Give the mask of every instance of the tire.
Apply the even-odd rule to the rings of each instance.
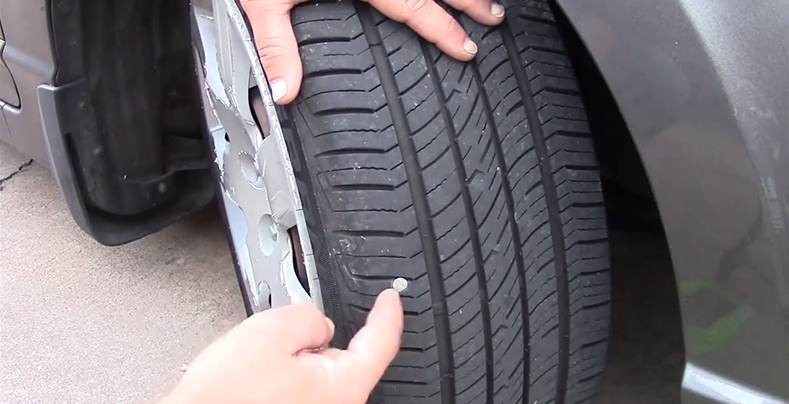
[[[342,347],[363,324],[377,294],[401,276],[410,284],[402,296],[406,317],[401,350],[370,400],[390,404],[440,403],[590,403],[601,380],[606,355],[610,299],[609,263],[603,199],[595,155],[578,86],[550,8],[544,1],[505,2],[508,20],[500,28],[483,27],[460,15],[458,19],[480,48],[475,62],[465,64],[450,59],[402,25],[384,18],[365,3],[342,0],[298,5],[291,18],[305,68],[301,96],[281,114],[304,204],[327,313],[338,325],[335,345]]]

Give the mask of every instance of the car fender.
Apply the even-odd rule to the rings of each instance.
[[[762,2],[674,0],[632,1],[610,0],[558,0],[559,5],[586,46],[616,100],[645,167],[659,209],[670,249],[680,296],[686,356],[682,403],[780,403],[789,399],[789,263],[787,228],[789,213],[789,127],[789,81],[786,38],[789,7],[783,0],[767,0]]]

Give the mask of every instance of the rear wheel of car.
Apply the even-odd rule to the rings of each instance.
[[[453,60],[400,24],[385,18],[365,3],[342,0],[299,5],[291,15],[305,71],[300,97],[281,113],[310,233],[326,312],[338,325],[335,344],[342,347],[363,324],[377,294],[401,277],[409,282],[402,294],[406,319],[401,351],[374,393],[372,401],[387,403],[579,403],[591,401],[600,381],[606,356],[610,306],[609,263],[602,192],[591,137],[575,76],[550,9],[545,1],[506,2],[507,20],[501,27],[484,27],[459,14],[458,19],[479,47],[475,61],[466,64]]]

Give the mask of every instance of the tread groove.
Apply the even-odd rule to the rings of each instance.
[[[478,227],[473,208],[473,204],[466,180],[466,171],[458,141],[458,137],[453,120],[447,107],[447,99],[428,45],[424,40],[420,39],[420,44],[423,56],[435,88],[435,94],[447,129],[443,132],[447,134],[454,159],[467,221],[474,258],[474,264],[476,276],[478,283],[478,295],[480,302],[480,312],[482,320],[485,360],[485,370],[484,374],[485,384],[486,404],[493,404],[493,350],[491,338],[492,334],[490,319],[490,312],[484,265],[482,259],[482,251],[479,238]],[[461,132],[466,124],[464,123]]]
[[[525,293],[526,289],[524,262],[518,225],[515,219],[515,205],[509,180],[509,170],[505,160],[497,127],[490,124],[492,141],[495,155],[498,166],[501,171],[502,187],[504,191],[508,220],[511,229],[512,241],[518,248],[514,248],[516,269],[518,277],[518,283],[521,290],[520,296],[522,315],[522,335],[525,359],[530,356],[529,342],[528,301]],[[494,122],[494,118],[487,92],[484,86],[477,63],[471,63],[472,72],[478,85],[478,91],[482,99],[482,105],[489,122]],[[524,382],[523,383],[522,404],[529,404],[529,383],[528,360],[522,360]]]
[[[441,404],[455,404],[454,369],[450,328],[446,304],[443,280],[440,270],[440,258],[431,219],[423,180],[415,146],[410,136],[411,133],[392,67],[369,5],[356,2],[353,5],[357,13],[377,70],[395,129],[399,145],[402,151],[403,163],[414,200],[414,207],[424,252],[424,256],[435,320],[435,328],[438,352],[441,394]]]
[[[501,26],[502,40],[507,51],[521,96],[538,157],[547,206],[553,244],[556,285],[558,298],[558,325],[559,331],[556,391],[556,399],[555,404],[564,404],[566,399],[569,361],[569,290],[567,282],[567,274],[566,255],[561,220],[558,209],[559,203],[548,155],[548,149],[533,97],[533,93],[524,69],[513,33],[507,21]]]

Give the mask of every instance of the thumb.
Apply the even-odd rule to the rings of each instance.
[[[242,0],[242,6],[247,14],[251,25],[261,63],[269,83],[273,100],[278,104],[282,105],[292,102],[298,94],[302,78],[302,66],[298,50],[298,46],[291,26],[290,13],[292,6],[302,0]]]
[[[365,325],[350,342],[347,350],[343,355],[349,369],[353,374],[357,383],[372,390],[383,375],[386,369],[395,357],[400,347],[400,340],[403,329],[403,310],[399,294],[393,289],[387,289],[379,295],[372,310],[369,314]]]
[[[251,339],[255,339],[255,344],[261,344],[287,355],[294,355],[306,350],[318,349],[330,343],[334,333],[334,324],[327,318],[312,304],[293,304],[257,313],[243,322],[240,328],[248,331],[244,334]]]

